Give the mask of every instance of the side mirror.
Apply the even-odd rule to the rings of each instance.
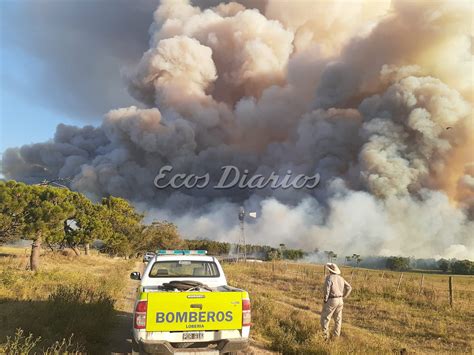
[[[141,276],[140,272],[133,272],[130,274],[130,278],[134,280],[141,280]]]

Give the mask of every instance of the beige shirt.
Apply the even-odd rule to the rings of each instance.
[[[324,302],[327,302],[331,298],[339,298],[339,297],[343,298],[347,297],[351,293],[352,287],[342,276],[334,274],[330,274],[325,278],[324,291]]]

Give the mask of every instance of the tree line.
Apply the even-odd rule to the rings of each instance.
[[[103,244],[103,251],[111,255],[130,256],[150,249],[155,250],[157,246],[162,248],[179,246],[182,241],[174,224],[165,221],[161,222],[155,222],[149,225],[143,224],[143,215],[137,212],[129,202],[121,198],[113,197],[107,197],[96,203],[79,193],[68,189],[45,185],[29,185],[14,181],[0,182],[0,244],[25,239],[32,240],[32,247],[30,257],[30,266],[33,271],[37,270],[39,266],[41,249],[45,247],[52,249],[70,247],[77,255],[81,247],[88,256],[91,243],[96,240],[101,240]]]
[[[31,271],[39,270],[41,248],[58,249],[69,247],[79,256],[81,248],[87,256],[92,243],[97,240],[101,242],[100,250],[110,255],[128,257],[137,256],[147,251],[154,251],[158,249],[206,249],[210,255],[226,255],[232,252],[233,244],[207,240],[183,240],[175,224],[165,221],[156,221],[146,225],[143,221],[144,216],[136,211],[132,205],[124,199],[116,197],[107,197],[97,202],[92,201],[82,194],[68,189],[46,185],[29,185],[14,181],[0,181],[0,244],[26,239],[32,241],[30,260]],[[303,251],[288,249],[283,250],[267,246],[247,245],[247,255],[254,255],[269,259],[283,258],[296,260],[303,257]]]
[[[440,259],[437,263],[438,269],[444,272],[450,272],[454,274],[459,274],[470,275],[474,274],[474,262],[467,260],[458,260],[454,259],[450,260],[444,259]],[[391,270],[398,271],[404,271],[412,269],[412,259],[405,257],[397,257],[388,257],[386,260],[386,267]]]
[[[278,260],[282,259],[291,260],[298,260],[303,258],[305,254],[302,250],[285,248],[287,247],[282,243],[279,248],[272,247],[267,245],[256,245],[246,244],[245,251],[248,258],[256,258],[266,260]],[[237,252],[235,244],[205,239],[199,239],[197,240],[187,240],[183,242],[186,244],[187,249],[198,249],[207,250],[209,255],[232,255],[233,252]],[[239,251],[243,254],[243,249]]]
[[[438,266],[441,271],[446,272],[450,272],[454,274],[474,275],[474,262],[467,260],[458,260],[454,259],[452,260],[443,259],[438,260]]]

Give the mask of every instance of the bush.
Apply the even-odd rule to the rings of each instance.
[[[31,333],[27,336],[24,335],[24,331],[21,329],[17,329],[13,337],[7,336],[6,343],[3,347],[6,354],[29,354],[32,349],[34,349],[37,344],[41,341],[41,337],[34,337]]]
[[[50,295],[46,307],[46,311],[48,315],[48,323],[53,333],[62,338],[66,338],[71,334],[75,334],[80,341],[89,344],[93,344],[93,347],[105,344],[106,336],[103,329],[111,329],[114,315],[114,301],[109,295],[104,292],[99,292],[79,286],[72,287],[68,286],[60,286],[55,292]]]
[[[277,306],[269,299],[265,297],[255,295],[252,302],[252,317],[254,325],[253,332],[261,334],[268,338],[271,342],[271,348],[274,350],[284,354],[308,354],[326,354],[326,352],[317,341],[317,337],[320,327],[318,322],[313,318],[307,316],[304,312],[296,311],[292,311],[288,312]]]
[[[294,260],[298,260],[303,258],[304,257],[304,253],[302,250],[296,249],[287,249],[283,251],[283,255],[284,259]]]
[[[107,343],[110,330],[112,329],[115,315],[114,306],[114,301],[107,293],[95,291],[82,286],[58,286],[45,301],[34,301],[30,300],[20,301],[7,300],[0,307],[4,307],[4,311],[0,320],[6,319],[10,329],[20,329],[15,335],[10,337],[5,346],[12,351],[6,353],[17,354],[28,354],[28,348],[41,349],[44,354],[48,348],[49,353],[61,354],[69,352],[73,349],[83,348],[89,353],[94,354],[103,353],[104,348]],[[76,344],[83,344],[83,347]]]
[[[386,267],[391,270],[397,271],[401,271],[408,270],[409,268],[410,262],[409,258],[399,257],[389,257],[386,261]]]
[[[292,354],[296,355],[301,354],[325,354],[327,353],[320,345],[316,343],[315,339],[320,328],[318,322],[314,319],[309,317],[302,312],[298,311],[292,311],[288,317],[281,317],[278,322],[278,327],[271,329],[272,349],[280,352],[284,354]]]
[[[24,329],[18,328],[13,336],[7,336],[6,343],[2,346],[2,350],[7,354],[28,354],[31,352],[38,353],[34,350],[39,350],[39,345],[42,341],[42,337],[36,337],[30,332],[28,336],[24,335]],[[68,339],[63,338],[62,340],[53,342],[54,344],[46,348],[42,348],[40,352],[44,355],[71,354],[79,354],[84,353],[85,349],[81,344],[74,342],[72,334]]]

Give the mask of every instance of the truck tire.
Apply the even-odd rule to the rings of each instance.
[[[144,354],[144,353],[140,351],[140,347],[138,343],[132,338],[132,355],[139,355]]]

